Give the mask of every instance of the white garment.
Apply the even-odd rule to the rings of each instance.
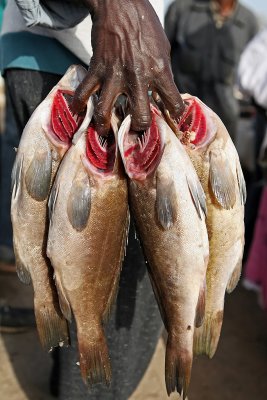
[[[32,33],[55,38],[86,64],[89,65],[92,54],[91,41],[91,31],[92,23],[90,15],[83,20],[83,21],[73,28],[60,30],[56,30],[45,28],[39,26],[29,27],[31,28],[26,27],[24,20],[14,0],[8,0],[4,13],[1,35],[13,32],[27,31]],[[156,12],[163,26],[164,16],[164,0],[150,0],[150,1]]]
[[[267,28],[261,32],[248,44],[243,53],[241,57],[238,69],[238,78],[239,84],[241,91],[245,93],[254,98],[255,102],[267,110],[267,56],[266,58],[267,50]]]

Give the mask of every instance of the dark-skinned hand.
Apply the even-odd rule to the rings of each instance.
[[[159,95],[162,101],[173,117],[180,117],[184,107],[182,99],[174,83],[170,63],[170,45],[158,18],[153,8],[148,0],[82,0],[88,7],[92,16],[93,25],[92,30],[92,42],[93,54],[87,75],[76,91],[73,99],[72,108],[74,112],[79,113],[85,108],[88,99],[93,93],[98,92],[98,100],[95,107],[95,119],[96,127],[100,135],[106,135],[109,129],[112,108],[118,96],[124,93],[128,98],[129,110],[132,117],[132,129],[138,131],[147,129],[151,125],[151,120],[148,91],[151,90]]]

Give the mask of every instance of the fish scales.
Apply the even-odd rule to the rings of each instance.
[[[217,348],[222,325],[225,291],[231,292],[237,285],[241,272],[244,243],[244,205],[246,193],[245,184],[238,156],[233,143],[224,125],[218,116],[198,99],[186,94],[182,97],[186,100],[195,99],[200,105],[207,122],[207,131],[201,142],[191,147],[189,143],[185,146],[198,175],[206,195],[207,203],[207,226],[210,245],[210,257],[207,272],[206,311],[204,324],[195,331],[194,350],[196,354],[206,354],[212,358]]]
[[[122,154],[126,171],[130,177],[129,186],[130,205],[148,264],[148,269],[151,281],[168,334],[168,338],[166,354],[166,387],[169,394],[176,389],[185,399],[190,379],[192,360],[194,327],[201,324],[201,320],[204,313],[204,306],[203,302],[205,287],[205,276],[208,258],[208,241],[204,213],[198,209],[199,204],[194,204],[190,191],[188,181],[190,181],[192,191],[204,196],[196,174],[186,153],[178,140],[164,121],[157,115],[155,119],[165,145],[162,157],[159,164],[155,169],[155,174],[150,174],[140,180],[134,173],[129,173],[132,161],[126,158],[130,151],[124,146],[128,139],[124,139],[127,126],[125,121],[119,133],[120,150]],[[169,214],[171,220],[166,229],[159,220],[161,213],[157,208],[163,207],[167,202],[172,210]],[[159,192],[167,198],[162,203],[158,196]]]
[[[50,188],[62,157],[71,145],[59,140],[53,131],[51,124],[51,111],[56,93],[63,90],[73,92],[86,74],[86,70],[82,67],[74,66],[68,70],[64,76],[35,111],[23,131],[12,173],[12,190],[11,213],[13,229],[13,238],[18,276],[23,282],[28,284],[32,282],[34,290],[34,307],[38,332],[43,347],[48,350],[57,345],[68,344],[68,328],[67,323],[61,312],[59,307],[57,294],[53,279],[53,270],[46,254],[47,216],[47,205]]]
[[[81,371],[84,381],[91,384],[98,382],[105,382],[109,385],[111,378],[111,370],[107,346],[102,324],[107,318],[116,295],[122,262],[124,255],[129,220],[128,213],[128,195],[126,179],[120,165],[118,152],[113,169],[105,177],[103,171],[93,167],[86,155],[86,143],[88,136],[84,133],[63,160],[52,191],[50,204],[51,214],[47,251],[55,270],[55,277],[60,296],[60,302],[61,308],[66,318],[71,319],[72,312],[76,321]],[[78,188],[79,184],[90,194],[89,198],[79,206],[84,195],[71,196],[73,186]],[[83,220],[84,224],[77,226],[77,219]],[[98,146],[102,147],[106,144],[100,140]],[[79,219],[81,213],[87,217]],[[76,205],[79,213],[74,213]]]

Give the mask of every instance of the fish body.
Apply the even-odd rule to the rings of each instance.
[[[128,226],[128,198],[127,183],[119,157],[116,144],[117,127],[112,119],[114,134],[106,139],[99,136],[92,125],[86,130],[68,152],[61,165],[52,190],[49,204],[51,217],[49,231],[47,252],[55,271],[55,276],[62,312],[69,321],[73,314],[76,322],[81,373],[85,382],[91,384],[99,382],[105,382],[109,385],[111,378],[111,371],[107,345],[103,328],[103,323],[108,316],[113,302],[116,296],[121,267],[124,256]]]
[[[130,116],[125,119],[119,131],[119,145],[126,171],[129,177],[129,189],[130,205],[148,265],[148,270],[154,291],[168,335],[166,354],[166,384],[168,395],[176,389],[185,399],[190,379],[193,347],[193,337],[195,326],[200,326],[204,315],[205,277],[209,251],[204,212],[205,208],[205,196],[190,160],[181,144],[157,111],[153,110],[152,126],[141,138],[129,131],[130,127]]]
[[[72,66],[35,111],[28,122],[23,132],[17,153],[12,173],[12,190],[11,211],[14,248],[16,259],[17,272],[21,281],[27,284],[32,282],[34,290],[34,304],[37,327],[40,339],[44,348],[48,350],[59,344],[68,344],[68,330],[67,323],[59,308],[56,290],[53,280],[53,272],[46,254],[47,212],[47,205],[50,188],[60,162],[63,156],[70,146],[72,137],[82,121],[70,112],[65,96],[71,96],[78,85],[86,74],[86,70],[79,66]]]
[[[237,286],[241,271],[244,242],[244,205],[246,194],[245,184],[238,156],[230,136],[220,118],[197,98],[186,94],[182,98],[188,103],[187,116],[182,117],[179,128],[183,135],[182,140],[194,166],[206,195],[207,205],[207,225],[210,247],[210,255],[206,279],[207,284],[205,320],[202,326],[195,330],[194,348],[195,354],[206,354],[211,358],[215,353],[219,340],[223,318],[225,290],[229,293]]]

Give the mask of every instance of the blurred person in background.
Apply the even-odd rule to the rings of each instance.
[[[8,0],[4,16],[1,40],[1,60],[6,86],[6,127],[1,140],[2,147],[1,158],[0,225],[5,227],[0,234],[0,257],[2,262],[15,263],[12,242],[12,230],[10,218],[10,183],[12,166],[15,158],[14,148],[18,147],[23,129],[34,110],[58,81],[71,64],[89,65],[92,54],[91,41],[91,18],[82,19],[80,13],[70,12],[62,15],[63,2],[51,2],[51,8],[42,6],[50,1]],[[106,330],[112,365],[113,374],[111,388],[96,386],[89,392],[82,381],[77,363],[77,345],[74,324],[70,326],[72,347],[56,353],[61,365],[60,382],[60,398],[66,400],[101,399],[124,400],[129,397],[140,381],[150,361],[162,331],[162,322],[147,273],[140,246],[131,227],[126,257],[122,271],[117,302]],[[30,324],[23,316],[20,309],[10,309],[8,313],[0,309],[0,321],[14,326]],[[151,1],[163,21],[163,1],[151,0]],[[56,380],[58,369],[52,371],[53,393],[57,393]],[[59,7],[60,12],[52,13]],[[78,22],[83,19],[76,27],[74,21]]]
[[[189,93],[198,97],[218,114],[226,126],[233,140],[235,139],[239,114],[239,104],[234,95],[234,89],[236,78],[236,71],[240,56],[247,43],[254,37],[258,30],[258,23],[254,14],[236,0],[176,0],[168,8],[165,19],[165,30],[171,45],[171,59],[175,82],[182,93]]]
[[[4,88],[4,84],[2,76],[0,74],[0,135],[3,131],[4,121],[4,111],[5,103]],[[1,30],[2,23],[3,13],[5,6],[6,1],[4,0],[0,0],[0,28]]]
[[[247,247],[248,258],[245,267],[245,273],[244,286],[250,289],[255,289],[260,292],[260,302],[262,307],[267,311],[267,209],[267,61],[266,57],[267,45],[267,27],[248,44],[242,55],[238,70],[238,77],[240,88],[245,94],[253,98],[257,111],[255,126],[254,155],[257,166],[255,173],[255,181],[254,186],[249,194],[248,199],[246,212],[247,218],[246,222],[247,234],[247,242],[252,245]]]

